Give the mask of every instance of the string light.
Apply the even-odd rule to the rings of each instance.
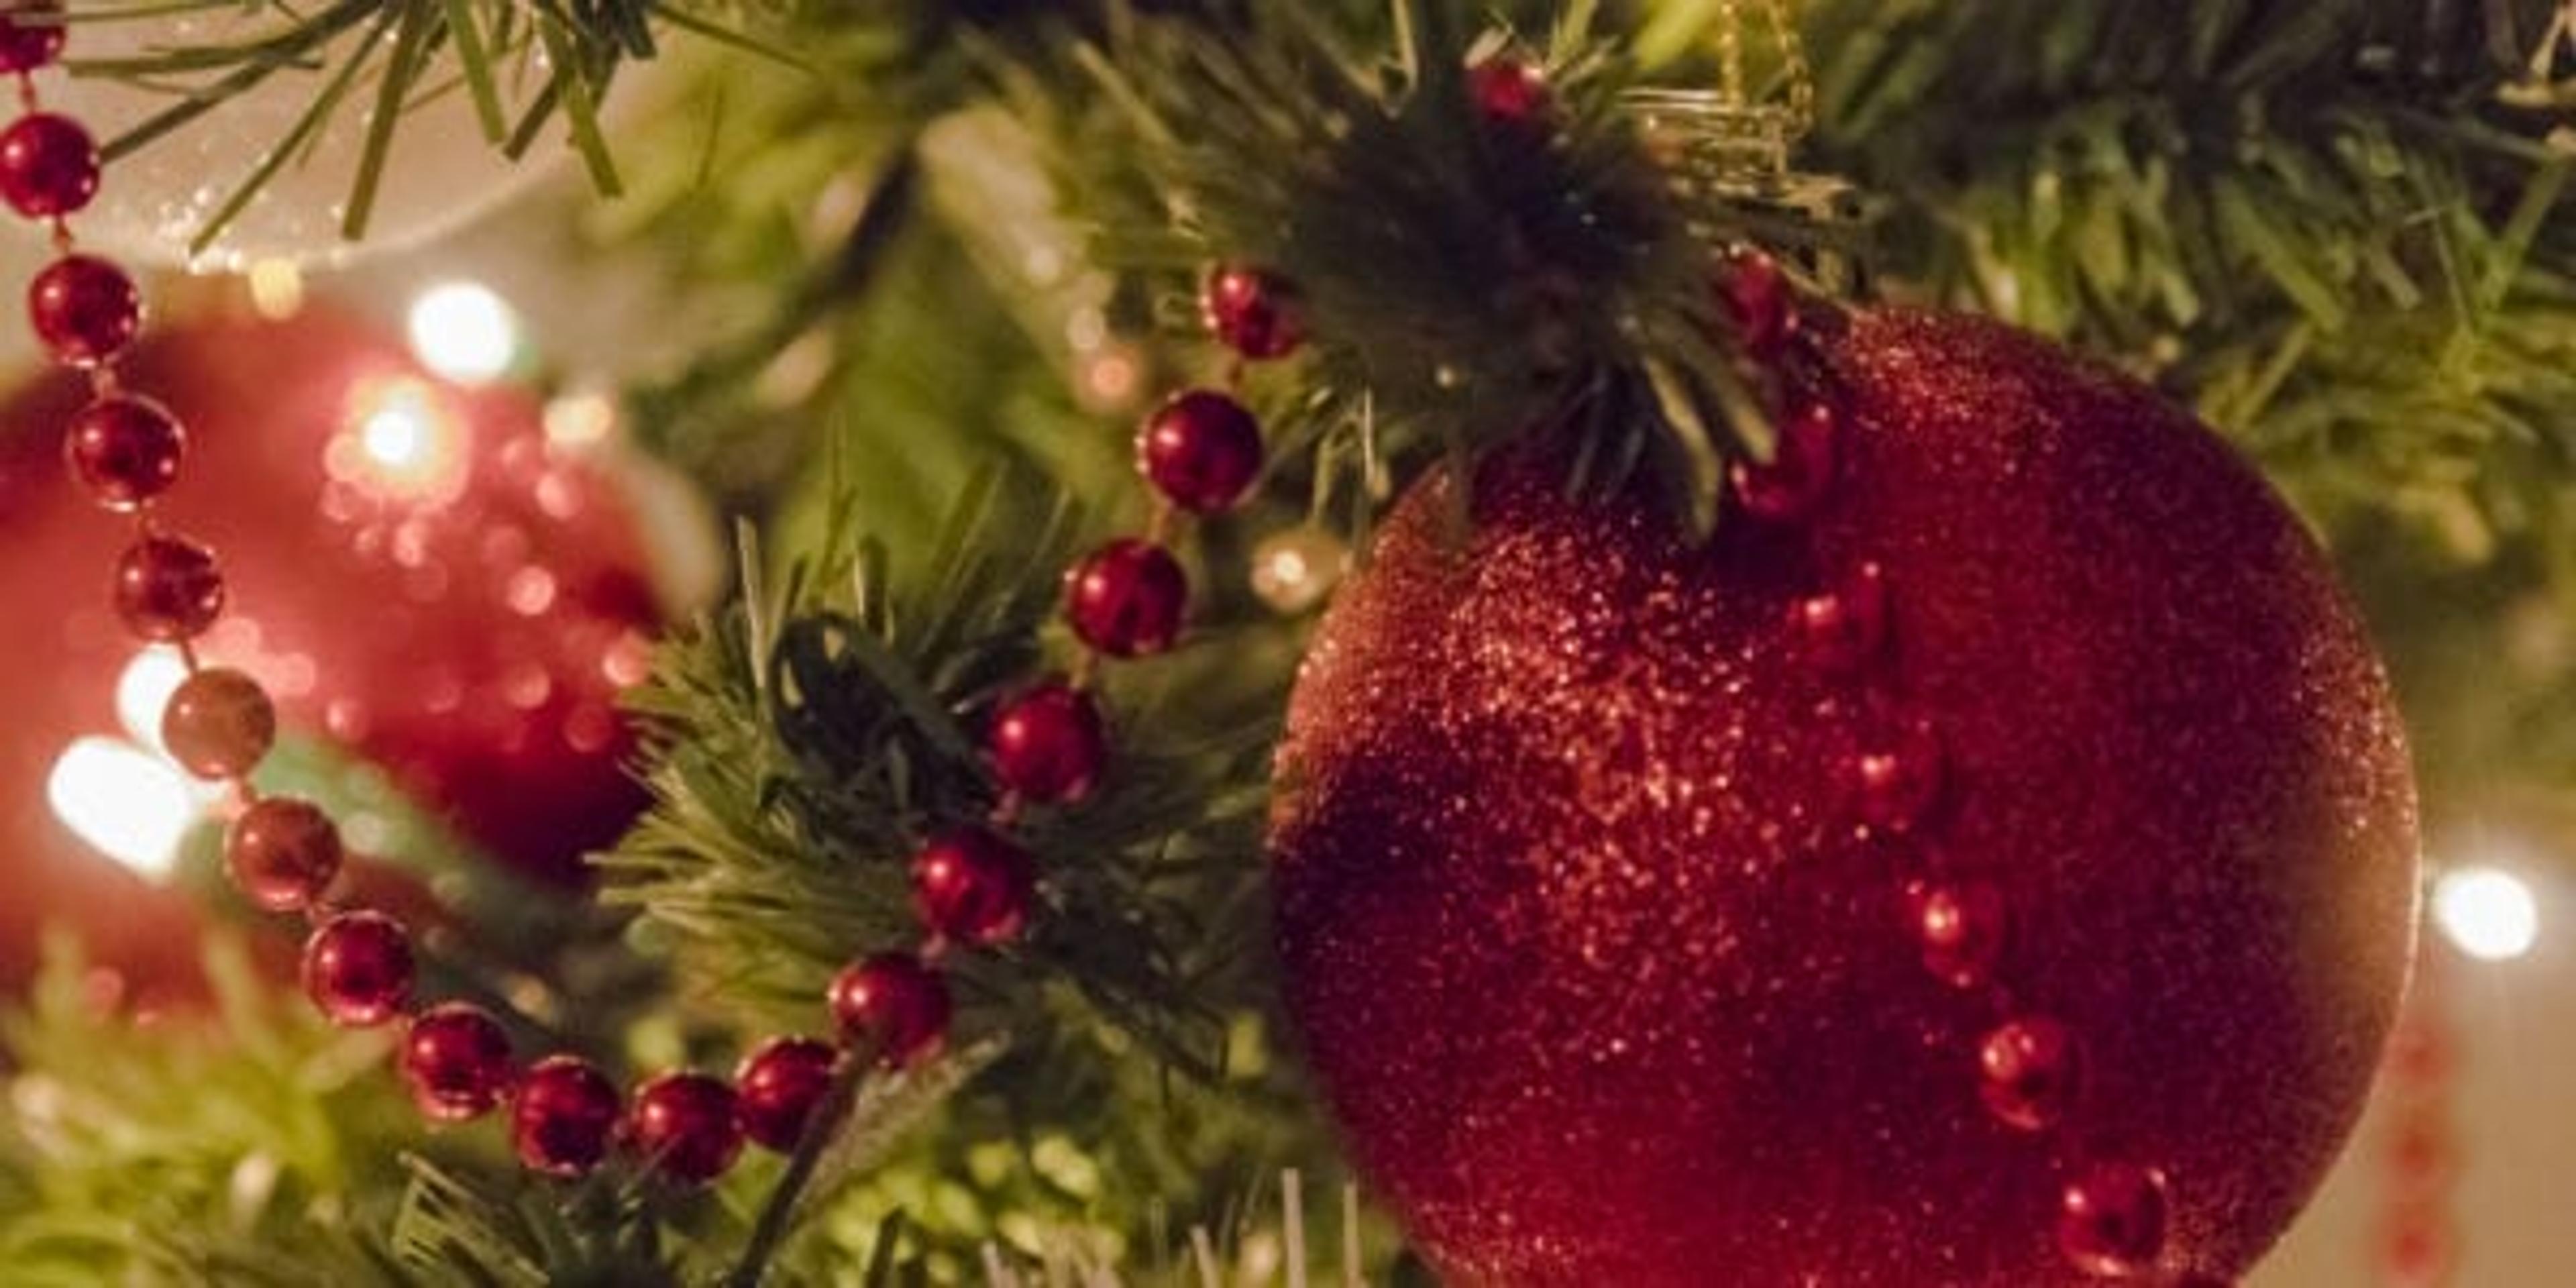
[[[520,326],[514,313],[498,295],[478,282],[454,281],[436,285],[415,299],[408,316],[408,332],[415,355],[432,371],[462,384],[480,384],[501,376],[513,365],[520,347]]]
[[[2506,961],[2526,955],[2536,944],[2539,928],[2538,904],[2529,884],[2511,873],[2493,867],[2467,867],[2446,872],[2437,882],[2433,902],[2436,921],[2450,940],[2463,953],[2483,961]]]

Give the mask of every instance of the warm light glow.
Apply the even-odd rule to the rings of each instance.
[[[183,772],[166,761],[129,743],[89,736],[73,743],[55,763],[48,784],[48,799],[57,818],[89,845],[137,872],[156,877],[169,871],[180,845],[201,812],[199,796]]]
[[[297,264],[291,260],[271,258],[255,261],[248,271],[248,288],[254,309],[261,317],[273,321],[281,321],[292,317],[302,309],[305,296],[303,275]]]
[[[609,396],[598,392],[584,392],[564,395],[548,403],[543,416],[546,436],[550,446],[569,451],[587,450],[609,440],[618,427],[617,406]]]
[[[365,381],[352,392],[347,432],[335,437],[327,451],[326,466],[333,477],[379,499],[437,502],[453,499],[461,490],[467,474],[467,429],[433,387],[414,379]]]
[[[134,741],[157,750],[162,747],[160,732],[164,711],[170,698],[187,676],[187,667],[175,649],[155,645],[138,652],[123,671],[116,687],[116,707],[122,724]]]
[[[2500,869],[2477,867],[2452,870],[2440,877],[2432,901],[2436,918],[2448,938],[2463,952],[2480,960],[2498,961],[2521,957],[2535,945],[2538,933],[2538,907],[2531,888],[2521,879]]]
[[[515,360],[519,345],[519,323],[510,308],[498,295],[479,283],[460,281],[437,284],[417,298],[409,311],[408,330],[414,352],[429,369],[458,382],[471,384],[487,382],[505,373]]]

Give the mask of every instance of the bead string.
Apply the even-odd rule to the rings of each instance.
[[[916,950],[879,953],[849,964],[825,994],[839,1042],[779,1035],[756,1046],[729,1080],[689,1070],[659,1074],[627,1096],[591,1061],[558,1052],[521,1069],[499,1018],[470,1001],[419,1002],[410,931],[392,915],[332,900],[346,854],[336,824],[312,801],[260,794],[250,777],[276,742],[277,716],[269,695],[243,671],[204,664],[194,644],[225,611],[226,583],[215,552],[162,525],[153,506],[181,477],[188,435],[167,407],[121,387],[115,364],[141,329],[141,298],[131,279],[109,260],[80,253],[68,219],[96,196],[101,160],[91,136],[73,119],[43,111],[33,73],[58,61],[67,35],[58,0],[10,0],[0,8],[0,73],[17,75],[22,112],[0,135],[0,199],[49,228],[58,258],[31,281],[29,319],[56,363],[86,373],[91,399],[66,427],[66,464],[100,506],[133,519],[133,539],[117,564],[111,601],[131,634],[175,650],[187,672],[162,713],[163,745],[185,770],[228,788],[235,807],[222,847],[228,878],[255,907],[300,918],[306,932],[300,981],[330,1023],[355,1030],[404,1023],[395,1061],[419,1111],[432,1122],[461,1123],[508,1106],[513,1151],[528,1170],[563,1179],[589,1175],[622,1146],[666,1180],[703,1185],[730,1171],[747,1140],[789,1154],[830,1125],[817,1110],[871,1068],[909,1068],[943,1046],[953,1002],[939,965],[952,951],[999,948],[1023,932],[1037,883],[1030,855],[1007,835],[1029,805],[1074,803],[1093,790],[1108,752],[1093,681],[1103,661],[1159,655],[1177,642],[1187,601],[1186,575],[1166,547],[1181,517],[1229,509],[1249,492],[1264,463],[1258,423],[1231,395],[1200,389],[1179,394],[1149,418],[1138,440],[1139,467],[1160,495],[1147,535],[1107,543],[1068,572],[1064,614],[1085,650],[1068,678],[1042,680],[1002,702],[985,732],[986,763],[1000,789],[984,824],[936,834],[910,860],[913,902],[925,934]],[[1211,275],[1203,303],[1210,326],[1244,360],[1285,356],[1301,341],[1283,287],[1255,271],[1226,269]]]
[[[2457,1277],[2461,1235],[2452,1202],[2461,1159],[2451,1108],[2461,1054],[2457,1036],[2448,1020],[2441,954],[2424,952],[2390,1046],[2380,1090],[2390,1109],[2381,1143],[2386,1171],[2379,1212],[2378,1281],[2382,1288],[2447,1288]]]
[[[1845,767],[1854,820],[1863,836],[1914,843],[1920,866],[1902,885],[1902,907],[1925,970],[1944,985],[1983,996],[1990,1024],[1973,1049],[1981,1102],[1998,1124],[2048,1141],[2061,1176],[2054,1242],[2071,1265],[2089,1278],[2162,1281],[2178,1288],[2221,1288],[2221,1281],[2195,1273],[2156,1278],[2167,1243],[2170,1180],[2160,1169],[2095,1150],[2071,1119],[2083,1092],[2081,1037],[2063,1020],[2025,1007],[1998,972],[2008,927],[2006,899],[1990,882],[1957,870],[1931,837],[1957,805],[1940,731],[1893,692],[1891,588],[1882,565],[1864,561],[1821,574],[1822,584],[1789,604],[1787,629],[1803,662],[1828,681],[1858,682],[1866,733]],[[1781,413],[1777,451],[1771,463],[1736,462],[1729,485],[1740,510],[1752,521],[1791,530],[1816,517],[1831,498],[1841,458],[1842,413],[1826,396],[1788,369],[1790,356],[1811,363],[1795,291],[1777,262],[1749,249],[1731,256],[1721,276],[1722,302],[1748,354],[1779,377]]]

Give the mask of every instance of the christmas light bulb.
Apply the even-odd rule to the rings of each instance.
[[[48,799],[56,818],[91,847],[141,874],[157,877],[168,873],[181,842],[200,815],[200,797],[182,771],[161,757],[120,740],[86,736],[72,743],[55,763],[48,782]]]
[[[2537,903],[2529,884],[2509,872],[2489,867],[2455,868],[2438,879],[2433,902],[2436,920],[2452,943],[2462,952],[2479,960],[2500,961],[2521,957],[2535,946],[2539,928]]]

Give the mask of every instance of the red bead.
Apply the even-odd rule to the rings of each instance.
[[[498,1106],[511,1090],[516,1074],[506,1033],[491,1015],[470,1003],[444,1003],[415,1018],[399,1051],[399,1066],[419,1110],[434,1121],[453,1122],[475,1118]]]
[[[1034,889],[1034,868],[1025,850],[994,832],[978,828],[961,830],[936,838],[914,857],[912,872],[915,910],[925,925],[941,938],[982,948],[1012,940],[1024,928]]]
[[[1957,988],[1975,988],[1989,982],[2002,951],[2008,927],[2003,899],[1993,886],[1980,882],[1946,883],[1915,880],[1906,887],[1906,902],[1910,928],[1919,946],[1925,968],[1938,979]]]
[[[74,417],[65,434],[65,456],[73,475],[107,509],[131,512],[167,491],[178,479],[186,449],[185,432],[166,408],[149,399],[119,393],[95,400]]]
[[[398,921],[374,911],[357,911],[338,914],[314,931],[307,941],[302,962],[302,983],[309,998],[331,1023],[350,1028],[374,1027],[395,1018],[409,1002],[415,968],[406,933]]]
[[[662,1175],[687,1185],[705,1184],[723,1175],[739,1157],[744,1141],[733,1088],[721,1079],[694,1073],[668,1073],[651,1080],[637,1091],[627,1130],[634,1148]]]
[[[1744,350],[1757,358],[1770,357],[1796,330],[1798,321],[1792,287],[1779,262],[1761,251],[1745,250],[1730,256],[1720,270],[1718,281],[1720,302]]]
[[[1181,509],[1200,514],[1222,512],[1242,500],[1262,471],[1263,447],[1259,424],[1250,411],[1232,397],[1214,391],[1194,390],[1177,394],[1147,419],[1137,442],[1139,468],[1154,487]]]
[[[1937,731],[1926,721],[1908,721],[1891,725],[1857,753],[1852,763],[1855,808],[1859,821],[1874,830],[1898,834],[1910,832],[1924,821],[1938,805],[1944,783],[1946,754]]]
[[[749,1139],[775,1152],[790,1153],[798,1147],[814,1113],[832,1086],[839,1054],[831,1045],[808,1038],[779,1037],[770,1039],[745,1059],[735,1076],[739,1118]]]
[[[869,1043],[880,1062],[897,1067],[913,1064],[935,1051],[945,1037],[953,1009],[946,983],[920,960],[908,954],[888,953],[874,956],[848,967],[834,980],[829,993],[830,1006],[847,1039]]]
[[[605,1158],[614,1141],[622,1110],[619,1094],[613,1083],[591,1063],[569,1055],[556,1055],[534,1065],[519,1084],[511,1116],[511,1139],[518,1158],[528,1169],[554,1177],[573,1178],[588,1174]]]
[[[1544,124],[1553,112],[1553,97],[1543,69],[1525,59],[1504,55],[1487,58],[1468,69],[1469,92],[1477,109],[1487,120],[1509,127],[1529,127]]]
[[[2005,1022],[1987,1035],[1979,1045],[1980,1094],[1989,1111],[2003,1124],[2025,1131],[2043,1131],[2061,1122],[2078,1095],[2081,1066],[2079,1050],[2073,1034],[2062,1024],[2045,1016],[2027,1016]]]
[[[134,634],[149,641],[172,642],[197,637],[219,617],[226,600],[225,584],[212,551],[180,537],[158,535],[143,537],[128,548],[118,563],[114,586],[114,603],[121,618]]]
[[[1058,680],[1037,685],[1005,701],[995,713],[987,735],[987,749],[996,775],[1005,788],[1032,801],[1053,803],[1077,800],[1089,794],[1097,782],[1107,755],[1106,733],[1098,706],[1088,694]]]
[[[1888,617],[1888,594],[1883,571],[1877,563],[1865,563],[1845,577],[1836,589],[1794,601],[1790,616],[1790,627],[1802,659],[1821,673],[1838,677],[1853,675],[1864,669],[1886,647]]]
[[[12,0],[0,14],[0,72],[18,73],[36,70],[54,62],[64,46],[67,30],[60,20],[62,8],[58,0]]]
[[[1201,290],[1202,319],[1219,341],[1247,360],[1260,361],[1286,357],[1301,346],[1305,338],[1301,304],[1293,288],[1281,278],[1244,265],[1222,265],[1211,271]]]
[[[268,797],[255,802],[233,823],[227,835],[225,851],[227,869],[235,886],[256,905],[271,911],[292,911],[309,906],[323,894],[340,870],[344,849],[336,827],[322,810],[309,802],[287,797]]]
[[[2100,1277],[2117,1278],[2149,1272],[2163,1252],[2167,1225],[2166,1180],[2160,1171],[2120,1162],[2097,1162],[2085,1167],[2062,1189],[2057,1237],[2061,1252],[2083,1272]]]
[[[31,326],[59,362],[78,367],[95,366],[122,352],[139,331],[144,317],[141,295],[130,277],[115,264],[94,256],[74,254],[59,258],[39,272],[29,283],[27,302]]]
[[[1839,420],[1830,406],[1811,402],[1779,424],[1774,458],[1766,464],[1739,458],[1730,468],[1731,490],[1745,512],[1760,521],[1782,524],[1796,522],[1812,515],[1829,494],[1838,468]]]
[[[0,195],[24,217],[43,218],[75,212],[87,205],[98,188],[100,159],[94,142],[84,128],[66,116],[38,111],[21,116],[0,133]]]
[[[191,674],[172,694],[165,707],[161,727],[163,745],[179,764],[202,779],[217,780],[244,777],[268,754],[276,739],[277,715],[269,697],[252,677],[230,668],[206,668]]]
[[[1177,639],[1188,598],[1187,577],[1177,560],[1160,546],[1138,539],[1115,539],[1075,566],[1067,575],[1066,613],[1073,630],[1084,643],[1104,654],[1128,659],[1167,651]]]

